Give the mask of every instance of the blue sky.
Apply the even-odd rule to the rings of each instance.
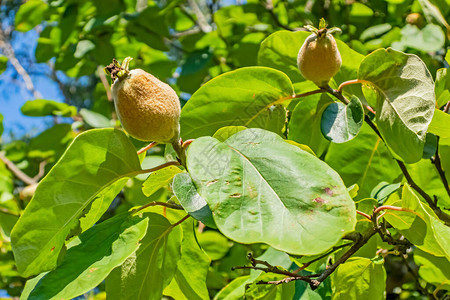
[[[19,108],[28,100],[34,100],[33,95],[26,89],[25,84],[12,65],[9,62],[6,71],[0,75],[0,112],[4,117],[3,124],[5,129],[2,137],[3,141],[8,141],[10,132],[16,137],[20,137],[28,133],[34,136],[45,129],[48,128],[52,121],[52,117],[30,117],[22,115]],[[43,73],[49,73],[49,67],[45,64],[33,64],[33,70],[29,72],[36,89],[41,93],[42,98],[59,101],[63,101],[63,96],[56,83]],[[34,53],[37,42],[38,34],[34,29],[28,32],[14,32],[14,36],[13,47],[19,60],[25,65],[25,62],[30,59],[34,59]]]

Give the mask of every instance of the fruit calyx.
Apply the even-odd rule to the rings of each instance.
[[[112,78],[113,82],[114,82],[116,78],[122,79],[123,78],[127,75],[129,74],[129,64],[132,59],[131,57],[126,57],[121,64],[114,58],[113,57],[113,62],[104,68],[104,72]]]

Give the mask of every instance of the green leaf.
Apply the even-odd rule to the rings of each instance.
[[[84,108],[82,108],[79,113],[80,115],[83,119],[85,123],[94,128],[103,128],[112,127],[111,121],[108,118],[101,114]]]
[[[398,183],[390,184],[387,182],[381,182],[371,191],[370,198],[374,198],[378,203],[378,205],[383,205],[390,195],[395,192],[400,188],[401,184],[400,182]],[[373,207],[371,207],[371,210],[373,210]]]
[[[195,234],[194,219],[188,219],[182,223],[183,237],[181,245],[181,257],[178,264],[177,270],[175,274],[174,279],[185,296],[188,300],[207,299],[209,298],[206,281],[208,270],[211,261],[206,253],[202,250],[198,244]]]
[[[88,40],[82,40],[78,42],[74,55],[75,58],[79,59],[86,55],[89,51],[93,50],[96,46],[95,45],[92,41]]]
[[[444,112],[437,109],[436,109],[431,122],[429,126],[428,131],[429,132],[439,136],[442,138],[450,138],[450,116],[449,114]]]
[[[352,257],[338,267],[336,271],[332,275],[333,296],[332,299],[364,299],[371,300],[384,299],[384,295],[386,284],[386,273],[383,264],[376,264],[370,259],[359,257]]]
[[[194,138],[207,135],[212,135],[221,127],[234,125],[263,128],[280,134],[285,121],[285,109],[279,102],[293,95],[293,87],[288,77],[279,71],[263,67],[247,67],[226,73],[211,80],[198,89],[183,108],[180,121],[183,139]]]
[[[10,238],[11,231],[14,225],[16,224],[19,217],[15,215],[6,213],[7,212],[0,211],[0,241],[3,235]]]
[[[372,190],[378,185],[381,180],[391,183],[397,182],[401,180],[396,180],[401,174],[401,170],[392,158],[384,144],[367,124],[363,124],[360,132],[356,138],[344,144],[331,144],[325,157],[325,161],[335,170],[339,173],[347,187],[355,183],[359,185],[358,199],[369,197]]]
[[[450,259],[450,241],[447,239],[450,234],[450,228],[442,223],[435,215],[433,211],[418,198],[409,185],[405,184],[403,188],[402,196],[402,200],[394,202],[389,200],[385,203],[388,205],[400,206],[409,211],[394,211],[392,210],[385,214],[385,217],[388,222],[418,248],[433,255],[441,257],[445,256]]]
[[[433,52],[441,50],[444,46],[445,42],[445,35],[443,31],[440,26],[433,24],[427,24],[424,28],[420,29],[417,26],[409,24],[406,24],[401,30],[401,40],[396,42],[392,43],[392,47],[398,50],[405,50],[408,48],[416,49],[420,51],[427,52]]]
[[[419,186],[429,195],[433,195],[433,197],[437,197],[438,202],[438,206],[445,208],[450,208],[450,198],[446,191],[443,183],[434,163],[428,159],[424,159],[414,164],[409,164],[406,166],[409,173],[414,182]]]
[[[377,92],[376,121],[380,132],[395,157],[408,163],[414,163],[421,159],[427,130],[433,116],[435,103],[433,79],[425,65],[417,56],[403,53],[390,49],[380,49],[368,55],[361,64],[358,78],[370,82]]]
[[[174,166],[169,166],[151,173],[143,184],[142,189],[143,192],[147,197],[151,195],[161,188],[166,186],[171,183],[174,176],[182,172],[178,167]]]
[[[177,269],[177,264],[180,258],[182,237],[182,231],[179,226],[173,227],[168,220],[159,214],[151,213],[146,213],[149,221],[147,233],[141,241],[139,249],[123,263],[121,267],[115,269],[106,280],[106,288],[108,299],[130,299],[134,300],[153,299],[161,299],[164,288],[170,283]]]
[[[269,281],[277,281],[285,278],[286,276],[284,275],[269,273],[265,274],[261,274],[253,283],[249,285],[245,292],[245,299],[256,299],[275,300],[279,300],[292,299],[295,293],[295,281],[290,282],[277,285],[273,284],[256,284],[260,281],[268,282]]]
[[[173,181],[173,191],[180,203],[186,211],[194,218],[200,221],[209,227],[213,228],[217,228],[214,222],[213,216],[211,211],[205,200],[199,195],[195,186],[189,174],[187,173],[182,173],[175,175]]]
[[[212,260],[219,260],[223,258],[228,252],[232,244],[228,240],[228,239],[218,232],[209,230],[197,235],[198,242],[201,247]]]
[[[443,106],[449,101],[450,101],[450,73],[448,68],[442,68],[437,70],[435,84],[435,90],[437,106],[439,108]],[[446,55],[449,56],[449,54]]]
[[[328,105],[323,112],[321,122],[321,130],[323,135],[329,140],[334,143],[344,143],[354,138],[359,132],[364,120],[364,111],[360,100],[356,96],[352,96],[348,105],[346,105],[340,102],[335,102]]]
[[[15,30],[24,32],[32,29],[43,21],[45,17],[45,13],[47,12],[48,8],[48,4],[41,0],[30,0],[22,4],[17,12],[15,16]]]
[[[54,101],[50,100],[40,99],[28,101],[21,107],[21,111],[24,115],[28,116],[39,117],[52,115],[50,116],[56,116],[71,117],[76,115],[76,107],[67,105],[69,104]]]
[[[46,130],[37,136],[32,139],[29,144],[28,157],[33,158],[37,158],[42,160],[46,160],[49,162],[53,162],[60,157],[65,150],[69,142],[71,142],[75,134],[73,133],[72,128],[70,124],[57,124],[52,127]]]
[[[68,250],[61,264],[54,270],[49,272],[39,280],[27,299],[70,299],[81,295],[96,287],[116,267],[122,264],[139,246],[139,242],[146,233],[148,218],[131,217],[126,213],[110,219],[94,227],[82,234],[70,243],[71,247]]]
[[[8,59],[6,56],[0,55],[0,74],[1,74],[6,70]]]
[[[122,178],[117,181],[106,188],[96,195],[95,199],[91,202],[86,215],[80,218],[80,228],[82,232],[92,227],[103,215],[108,209],[115,198],[120,192],[126,184],[129,179],[127,178]]]
[[[245,287],[248,282],[249,282],[250,276],[251,275],[247,275],[245,276],[237,277],[229,283],[220,291],[216,295],[213,300],[232,300],[239,299],[243,297],[245,293]]]
[[[52,269],[56,266],[59,254],[70,231],[78,227],[78,220],[84,213],[97,194],[121,178],[136,176],[141,169],[134,147],[128,139],[124,132],[116,129],[103,129],[86,131],[76,137],[59,161],[40,183],[33,198],[26,208],[13,230],[11,238],[13,250],[19,272],[25,277],[43,272]]]
[[[325,139],[321,131],[321,117],[323,112],[329,104],[333,103],[332,99],[326,94],[318,94],[305,97],[296,105],[292,113],[289,123],[288,138],[296,142],[307,145],[318,155],[321,156],[325,151],[330,143],[327,139]]]
[[[418,272],[420,277],[426,281],[435,285],[441,289],[450,289],[450,263],[448,259],[443,257],[437,257],[430,254],[419,249],[414,249],[414,261],[419,268]]]
[[[240,131],[247,129],[246,127],[242,126],[225,126],[216,131],[213,136],[215,138],[222,142],[229,138],[231,136]]]
[[[276,134],[260,129],[249,129],[238,132],[223,143],[212,137],[203,137],[196,140],[189,147],[187,153],[187,167],[200,195],[205,199],[213,213],[215,223],[225,236],[240,243],[266,243],[277,249],[296,254],[315,254],[323,252],[335,244],[345,232],[353,230],[355,223],[355,206],[339,176],[321,160],[297,147],[286,142]],[[326,217],[327,223],[321,222]]]
[[[392,25],[388,23],[382,23],[384,24],[380,24],[369,27],[362,32],[359,38],[362,42],[366,41],[370,39],[373,39],[377,37],[386,33],[392,29]]]

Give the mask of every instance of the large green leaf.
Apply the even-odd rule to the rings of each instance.
[[[147,196],[151,195],[161,188],[166,186],[171,183],[174,176],[182,172],[178,167],[174,166],[168,166],[168,167],[161,169],[151,173],[143,184],[142,189],[143,193]]]
[[[364,117],[364,111],[360,100],[356,96],[352,96],[348,106],[340,102],[334,102],[328,105],[323,112],[321,122],[321,130],[323,135],[329,140],[334,143],[344,143],[354,138],[359,132],[363,123]]]
[[[264,242],[277,249],[296,254],[318,254],[333,246],[346,232],[353,230],[355,223],[355,206],[339,176],[321,160],[297,147],[286,142],[276,134],[260,129],[248,129],[238,132],[223,143],[212,137],[203,137],[194,141],[187,150],[187,167],[200,195],[205,199],[213,213],[215,223],[224,235],[240,243],[253,243]],[[326,219],[326,223],[321,222]]]
[[[417,56],[403,53],[389,48],[375,51],[366,57],[361,64],[357,78],[371,82],[377,93],[376,119],[379,130],[395,157],[409,163],[414,163],[421,159],[427,130],[433,116],[435,105],[434,82],[425,64]]]
[[[174,278],[178,286],[187,299],[191,300],[200,299],[208,299],[209,297],[206,284],[206,280],[210,263],[211,262],[208,256],[199,246],[195,236],[194,220],[191,218],[182,223],[183,237],[181,245],[181,257],[178,263],[178,266]]]
[[[317,94],[302,98],[296,106],[292,113],[289,123],[288,137],[289,139],[299,143],[308,145],[318,156],[322,155],[330,143],[323,135],[321,131],[321,117],[323,112],[329,104],[333,103],[332,99],[326,94]]]
[[[131,217],[126,213],[110,219],[92,228],[79,236],[69,244],[70,247],[60,265],[54,270],[49,272],[43,277],[39,281],[33,289],[27,299],[71,299],[87,292],[95,287],[104,280],[107,275],[116,267],[122,264],[140,245],[139,241],[142,239],[146,232],[148,222],[148,218]]]
[[[381,181],[385,181],[389,183],[394,183],[401,174],[401,171],[395,162],[391,157],[387,149],[383,143],[367,124],[363,124],[361,131],[355,139],[343,144],[331,144],[326,155],[325,160],[331,167],[339,173],[347,186],[357,183],[359,187],[358,198],[370,197],[371,192]]]
[[[450,208],[450,198],[445,189],[442,181],[436,167],[432,161],[428,159],[423,159],[415,164],[408,164],[407,166],[408,171],[413,180],[418,186],[422,187],[425,192],[429,195],[433,195],[433,197],[437,197],[437,202],[440,207],[446,208]]]
[[[134,300],[161,299],[164,288],[170,283],[175,274],[181,254],[182,231],[180,226],[173,227],[169,221],[161,215],[153,213],[146,214],[149,220],[147,232],[144,238],[140,241],[141,245],[137,251],[131,256],[118,268],[111,273],[106,282],[108,299],[130,299]]]
[[[436,109],[431,122],[429,126],[428,132],[432,133],[441,137],[442,138],[450,138],[450,114],[444,112]]]
[[[39,24],[44,20],[45,14],[48,9],[48,4],[41,0],[30,0],[22,4],[17,12],[15,16],[15,29],[18,31],[28,31],[32,29]]]
[[[0,74],[1,74],[6,70],[8,59],[6,56],[0,55]]]
[[[193,182],[189,174],[187,173],[180,173],[175,176],[173,180],[173,191],[180,203],[183,207],[191,216],[200,221],[206,225],[212,228],[216,228],[213,217],[212,218],[212,213],[206,201],[199,195]]]
[[[44,131],[37,136],[32,139],[29,144],[28,157],[33,158],[44,160],[52,163],[56,161],[62,154],[65,150],[68,144],[73,138],[75,135],[70,124],[65,123],[61,124],[57,124],[50,128]]]
[[[403,188],[401,202],[389,199],[386,203],[388,205],[400,206],[409,211],[388,211],[385,215],[386,220],[412,243],[418,248],[433,255],[440,257],[444,256],[450,259],[450,241],[448,238],[450,235],[450,227],[446,226],[438,219],[430,208],[420,200],[409,185],[405,184]]]
[[[286,116],[285,110],[280,101],[293,95],[292,83],[286,75],[279,71],[263,67],[248,67],[232,71],[216,77],[205,84],[194,93],[182,110],[181,119],[181,131],[183,139],[192,138],[208,135],[212,135],[221,127],[233,125],[240,125],[248,127],[260,127],[280,134],[284,125]]]
[[[450,289],[450,262],[447,258],[443,257],[437,257],[430,254],[419,249],[414,249],[414,260],[419,269],[418,274],[419,272],[420,277],[426,281],[435,285],[441,289]]]
[[[386,273],[383,264],[375,263],[370,259],[359,257],[352,257],[338,267],[336,271],[332,275],[333,294],[332,299],[358,299],[375,300],[384,299],[384,295],[386,284]]]
[[[436,79],[434,91],[436,94],[436,102],[438,107],[442,107],[444,105],[449,101],[450,101],[450,73],[447,68],[443,68],[436,71]]]
[[[40,183],[33,198],[25,210],[12,232],[12,246],[18,268],[24,277],[50,270],[56,266],[58,257],[66,239],[70,232],[78,227],[79,219],[84,213],[97,194],[121,178],[136,176],[141,169],[137,155],[133,146],[123,131],[114,129],[100,129],[85,132],[77,136],[58,162]]]
[[[76,115],[76,107],[67,105],[69,104],[54,101],[52,100],[39,99],[35,100],[28,101],[21,107],[21,111],[24,115],[38,117],[51,115],[55,116],[59,116],[70,117]]]

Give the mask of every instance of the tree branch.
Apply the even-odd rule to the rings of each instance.
[[[132,211],[131,214],[134,214],[146,208],[154,206],[161,206],[173,209],[180,210],[184,210],[184,208],[180,205],[174,203],[164,202],[153,201],[153,202],[148,203]]]
[[[447,193],[449,196],[450,198],[450,189],[449,184],[445,175],[445,173],[442,167],[441,161],[439,153],[439,141],[440,137],[438,135],[437,137],[437,143],[436,150],[433,162],[439,174],[441,180],[445,188]]]
[[[16,177],[28,185],[32,185],[37,183],[38,182],[26,174],[21,170],[11,161],[1,152],[0,153],[0,159]]]
[[[430,207],[435,213],[439,219],[443,221],[445,225],[450,226],[450,216],[440,209],[437,205],[427,193],[416,184],[410,175],[404,163],[399,160],[394,158],[400,168],[408,183],[419,195],[423,197]],[[349,102],[342,93],[337,90],[332,89],[328,84],[325,88],[328,92],[347,105]],[[375,125],[366,114],[365,119],[366,123],[370,126],[382,141],[386,144],[380,133]]]
[[[211,32],[212,30],[212,28],[207,21],[206,18],[201,10],[197,4],[195,0],[187,0],[189,5],[194,13],[197,19],[196,22],[200,29],[205,33]]]
[[[262,5],[264,6],[264,7],[271,16],[274,21],[276,25],[282,28],[290,31],[294,31],[294,29],[288,26],[281,23],[277,15],[275,14],[272,0],[266,0],[266,3]]]
[[[0,48],[13,66],[19,75],[21,76],[25,83],[26,88],[32,93],[34,98],[37,99],[42,98],[41,94],[36,90],[32,81],[28,73],[23,67],[19,61],[16,57],[15,52],[13,48],[9,42],[2,28],[0,26]]]
[[[311,281],[310,285],[313,290],[317,289],[320,284],[329,276],[334,272],[339,265],[343,263],[359,250],[363,245],[367,243],[370,238],[377,232],[375,227],[371,227],[367,232],[363,234],[361,239],[358,241],[345,253],[333,264],[326,269],[318,278]]]

